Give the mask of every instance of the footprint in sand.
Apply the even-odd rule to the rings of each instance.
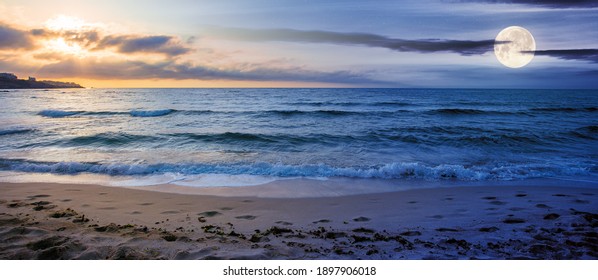
[[[250,203],[254,201],[252,200],[243,200],[242,202],[246,203]]]
[[[289,222],[283,221],[278,221],[274,223],[284,225],[289,226],[294,224]]]
[[[11,208],[16,208],[26,206],[29,204],[16,200],[18,201],[14,201],[13,199],[12,203],[8,204],[8,207]]]
[[[409,201],[408,204],[413,204],[417,203],[417,201]]]
[[[52,204],[48,201],[37,201],[29,204],[34,206],[33,210],[38,211],[40,211],[46,209],[51,209],[56,207],[56,205],[50,205]]]
[[[115,207],[102,207],[97,209],[101,210],[114,210],[118,208]]]
[[[366,217],[360,216],[361,217],[354,218],[353,221],[358,222],[366,222],[371,220],[371,219]]]
[[[448,228],[437,228],[436,231],[441,232],[456,232],[460,231],[458,229]]]
[[[544,216],[545,221],[546,220],[554,220],[560,217],[560,215],[555,213],[551,213]]]
[[[28,198],[32,199],[39,198],[43,198],[50,197],[50,195],[44,194],[40,194],[38,195],[28,196]]]
[[[586,200],[577,199],[573,201],[574,203],[583,204],[587,204],[591,203],[587,200]]]
[[[49,205],[51,203],[48,201],[36,201],[38,202],[34,202],[29,205],[32,205],[41,206],[45,205]]]
[[[439,219],[441,219],[445,217],[442,215],[433,215],[435,216],[430,216],[430,218]]]
[[[176,214],[180,213],[180,211],[172,210],[168,210],[170,211],[166,211],[159,213],[162,214]]]
[[[481,232],[494,232],[499,230],[499,228],[493,226],[491,227],[483,227],[478,230]]]
[[[406,231],[401,233],[400,234],[400,235],[405,236],[420,236],[422,233],[419,231]]]
[[[135,215],[142,214],[142,212],[138,211],[134,211],[129,214],[131,214]]]
[[[71,199],[63,199],[59,201],[63,202],[69,202],[73,200]]]
[[[535,207],[543,209],[548,209],[553,208],[545,204],[536,204]]]
[[[217,211],[207,211],[205,212],[200,213],[197,215],[208,217],[213,217],[218,215],[222,215],[223,214]]]
[[[141,203],[137,205],[146,206],[152,205],[155,203],[145,202],[147,203]]]
[[[528,195],[526,194],[520,193],[515,195],[517,197],[525,197]]]
[[[498,198],[493,196],[492,196],[488,196],[486,197],[482,197],[482,199],[489,200],[495,200]]]
[[[312,222],[313,224],[324,223],[329,223],[332,221],[327,219],[326,219],[322,219],[317,221]]]
[[[494,200],[496,201],[491,201],[490,204],[497,205],[504,205],[508,203],[504,202],[501,201],[496,200]]]
[[[257,218],[257,216],[249,215],[242,215],[244,216],[240,216],[234,217],[237,219],[251,220],[255,220],[253,219]]]
[[[503,223],[510,224],[515,224],[523,223],[527,222],[523,219],[518,218],[514,218],[510,217],[511,218],[507,218],[503,220]]]
[[[220,210],[227,211],[233,210],[235,208],[229,207],[223,207],[221,208],[220,209]]]

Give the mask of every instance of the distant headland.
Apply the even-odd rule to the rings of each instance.
[[[69,82],[47,81],[37,81],[35,77],[30,77],[26,80],[24,79],[20,79],[15,75],[11,73],[0,73],[0,89],[28,89],[51,88],[84,88],[80,85],[75,83]]]

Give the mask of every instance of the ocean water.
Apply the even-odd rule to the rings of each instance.
[[[250,185],[283,178],[365,178],[438,181],[499,181],[538,178],[565,178],[598,181],[598,90],[380,89],[70,89],[66,90],[9,90],[0,92],[0,180],[7,181],[18,177],[100,175],[114,180],[128,178],[127,182],[156,183],[190,182],[197,185]]]

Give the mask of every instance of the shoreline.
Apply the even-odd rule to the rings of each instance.
[[[278,177],[254,175],[207,174],[208,177],[194,177],[190,179],[178,180],[171,176],[166,175],[154,176],[114,176],[99,174],[85,173],[72,175],[44,173],[10,172],[0,172],[0,184],[60,184],[100,186],[169,193],[193,195],[226,196],[234,197],[244,196],[278,198],[334,197],[352,195],[397,192],[411,190],[472,187],[535,186],[548,186],[598,188],[598,182],[595,177],[576,177],[532,178],[516,180],[443,180],[408,179],[353,178],[349,177]]]
[[[0,183],[0,259],[230,259],[471,259],[598,259],[598,203],[598,188],[583,188],[572,186],[515,185],[503,186],[475,186],[416,189],[389,192],[323,197],[295,197],[279,198],[182,194],[126,188],[73,184],[31,183]]]

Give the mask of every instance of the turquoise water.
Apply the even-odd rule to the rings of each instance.
[[[566,90],[376,89],[82,89],[78,90],[11,90],[0,92],[0,172],[35,174],[96,174],[142,178],[167,174],[171,180],[183,180],[190,176],[210,174],[267,176],[272,178],[307,177],[339,177],[420,180],[493,181],[535,178],[583,178],[595,181],[598,177],[598,91]]]

